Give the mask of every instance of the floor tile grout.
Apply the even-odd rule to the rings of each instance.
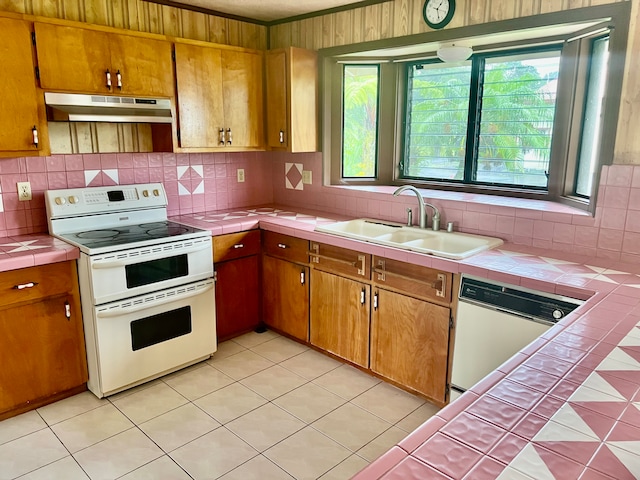
[[[92,406],[67,418],[55,422],[50,425],[40,411],[36,410],[39,419],[46,425],[40,429],[15,438],[5,444],[41,430],[49,429],[68,454],[64,458],[71,457],[77,466],[90,478],[89,472],[77,460],[76,455],[135,428],[147,441],[161,452],[160,456],[136,467],[117,478],[123,477],[136,470],[147,467],[162,457],[166,457],[190,478],[195,478],[172,454],[188,446],[221,429],[233,435],[237,440],[249,446],[256,454],[250,458],[241,462],[222,475],[223,476],[246,465],[255,460],[256,457],[261,456],[276,467],[294,478],[295,476],[265,454],[269,450],[290,440],[295,435],[309,428],[326,439],[331,444],[343,449],[347,456],[335,464],[330,466],[326,465],[322,468],[329,467],[316,478],[318,478],[351,459],[357,458],[365,462],[370,462],[361,454],[363,450],[395,427],[405,433],[405,430],[398,425],[421,408],[425,403],[424,399],[413,396],[422,403],[397,408],[403,408],[397,412],[402,414],[399,419],[394,422],[390,421],[354,402],[383,383],[383,380],[365,373],[356,368],[345,370],[338,375],[362,375],[368,377],[367,381],[375,382],[371,385],[363,384],[364,391],[357,387],[355,392],[360,392],[348,398],[332,390],[330,384],[323,385],[316,382],[321,378],[343,367],[347,368],[349,364],[341,363],[330,356],[326,358],[336,362],[336,365],[326,365],[330,367],[325,371],[323,367],[318,370],[323,372],[319,375],[314,375],[312,379],[297,373],[293,367],[295,363],[289,362],[290,369],[281,364],[294,360],[297,356],[301,362],[304,357],[299,357],[308,352],[321,353],[283,337],[274,334],[261,342],[253,344],[255,337],[245,337],[244,342],[252,345],[248,347],[234,340],[229,340],[241,349],[223,357],[213,358],[203,361],[200,366],[195,365],[153,381],[125,392],[106,398],[106,402]],[[53,427],[93,411],[110,404],[121,416],[132,424],[123,430],[106,436],[72,453],[62,441],[62,437],[55,433]],[[261,450],[255,447],[241,436],[230,429],[228,425],[268,405],[277,408],[285,415],[300,423],[299,429],[295,424],[295,430],[281,438],[277,435],[278,440]],[[173,446],[167,450],[166,443],[155,440],[152,432],[148,433],[143,430],[142,426],[189,404],[218,424],[216,427],[203,433],[199,432],[194,436],[190,436],[188,441],[177,446]],[[340,435],[335,438],[330,433],[326,433],[318,428],[322,420],[348,405],[353,408],[357,408],[365,417],[378,419],[376,424],[385,428],[372,437],[366,436],[357,441],[358,447],[348,446],[338,439]],[[242,413],[230,419],[219,419],[212,413],[196,403],[208,396],[233,386],[240,386],[249,391],[264,403],[255,407],[249,406],[247,410],[241,409]],[[312,415],[312,420],[302,418],[276,402],[299,389],[310,385],[321,389],[329,395],[337,397],[338,405],[327,410],[317,411],[319,416]],[[158,413],[149,418],[144,417],[144,421],[136,422],[130,414],[136,411],[123,408],[123,404],[135,404],[135,399],[131,398],[129,402],[120,401],[159,385],[171,391],[176,402],[185,402],[167,409],[163,408],[158,409]],[[203,368],[212,368],[219,374],[230,379],[231,383],[216,388],[201,395],[187,397],[182,394],[178,385],[172,386],[168,381],[199,371]],[[276,396],[269,395],[268,399],[261,392],[260,383],[251,386],[250,382],[242,383],[246,379],[264,372],[278,365],[290,374],[292,378],[298,378],[303,382],[291,388],[285,382],[281,393],[277,388],[271,391],[275,392]],[[258,369],[249,375],[235,378],[226,373],[215,365],[215,361],[220,362],[248,351],[271,363],[267,367]],[[282,339],[297,346],[304,347],[302,351],[276,361],[271,359],[265,354],[253,350],[277,339]],[[51,465],[61,460],[59,459],[40,466],[28,472],[20,473],[23,475]],[[340,376],[336,380],[336,386],[340,384]],[[292,385],[297,382],[297,380],[290,384]],[[365,444],[360,445],[361,440]],[[206,375],[206,372],[199,372]],[[263,380],[270,377],[263,377]],[[164,449],[161,444],[165,445]]]

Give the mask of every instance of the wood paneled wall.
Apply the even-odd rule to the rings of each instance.
[[[256,49],[267,49],[267,27],[148,2],[141,0],[0,0],[0,11],[11,12],[63,19],[132,30],[173,36]]]
[[[429,32],[431,30],[423,20],[422,10],[425,0],[393,0],[388,2],[269,27],[270,48],[279,48],[291,46],[313,49],[318,49]],[[447,29],[560,11],[577,8],[613,3],[631,0],[457,0],[455,16]]]

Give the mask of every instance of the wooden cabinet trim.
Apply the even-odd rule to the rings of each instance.
[[[369,282],[371,275],[371,263],[372,255],[357,251],[316,242],[310,242],[309,260],[314,269],[315,269],[350,277],[359,281]]]

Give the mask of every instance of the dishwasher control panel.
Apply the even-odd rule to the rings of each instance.
[[[465,301],[493,309],[503,311],[528,318],[553,324],[580,306],[583,301],[553,294],[538,292],[521,287],[492,281],[478,279],[473,277],[463,276],[461,282],[459,300]]]

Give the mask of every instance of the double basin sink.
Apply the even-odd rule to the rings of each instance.
[[[314,231],[321,232],[373,243],[436,256],[450,259],[459,260],[503,244],[502,240],[498,238],[456,232],[436,231],[406,226],[399,224],[370,219],[356,219],[317,226]]]

